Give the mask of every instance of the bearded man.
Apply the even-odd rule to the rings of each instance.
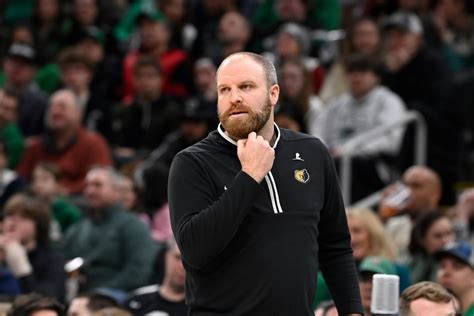
[[[311,306],[315,292],[318,268],[322,270],[340,315],[363,314],[345,212],[331,155],[320,141],[310,136],[279,128],[274,122],[274,110],[279,94],[275,66],[259,55],[243,52],[231,55],[223,61],[217,72],[218,108],[220,124],[206,139],[184,150],[175,157],[170,171],[169,198],[172,226],[186,272],[186,299],[192,315],[314,315]]]

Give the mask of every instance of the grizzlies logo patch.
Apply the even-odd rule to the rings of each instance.
[[[310,176],[307,170],[305,169],[301,170],[295,170],[294,175],[295,179],[300,182],[302,183],[306,183],[309,181],[310,177]]]

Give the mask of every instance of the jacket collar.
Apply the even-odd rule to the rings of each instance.
[[[222,125],[222,123],[219,123],[217,130],[221,137],[225,139],[228,142],[234,145],[237,145],[237,142],[230,137],[226,134],[224,129]],[[275,144],[274,142],[273,148],[275,149],[280,139],[280,134],[281,136],[280,130],[276,123],[274,123],[274,128],[276,135]]]

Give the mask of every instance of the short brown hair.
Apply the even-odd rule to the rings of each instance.
[[[149,57],[142,57],[137,61],[133,68],[133,71],[134,75],[138,75],[138,73],[141,69],[149,67],[153,68],[157,73],[160,77],[162,75],[162,71],[160,63],[153,58]]]
[[[39,294],[33,293],[31,294],[18,296],[13,303],[12,306],[7,315],[10,316],[31,316],[34,312],[48,310],[56,312],[58,316],[64,315],[64,308],[55,298],[45,297]]]
[[[401,295],[400,302],[400,316],[407,316],[411,315],[411,308],[410,306],[412,302],[418,299],[425,299],[437,303],[448,303],[453,302],[453,297],[444,287],[439,284],[432,282],[427,281],[423,281],[415,284],[405,289]]]
[[[16,215],[30,219],[35,223],[36,231],[36,240],[39,245],[47,245],[49,241],[50,213],[50,209],[44,202],[37,198],[25,193],[20,193],[11,197],[6,203],[4,209],[5,217]]]
[[[83,65],[89,72],[94,72],[95,66],[93,62],[85,55],[78,49],[74,47],[69,47],[61,51],[58,58],[58,64],[61,70],[67,66],[72,65]]]

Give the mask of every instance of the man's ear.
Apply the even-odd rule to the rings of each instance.
[[[279,98],[280,89],[278,84],[274,84],[274,85],[270,87],[269,92],[269,96],[272,106],[274,106],[277,102]]]

